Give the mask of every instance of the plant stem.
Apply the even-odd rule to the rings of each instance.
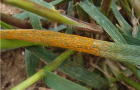
[[[27,88],[34,83],[40,79],[44,77],[45,77],[45,75],[44,71],[50,71],[50,72],[57,68],[57,67],[62,64],[60,63],[64,63],[62,62],[67,59],[69,56],[70,58],[70,54],[71,55],[76,52],[73,50],[68,50],[66,51],[59,56],[53,61],[47,65],[41,70],[26,80],[21,83],[15,87],[10,90],[23,90]]]
[[[56,68],[63,62],[64,62],[65,58],[66,59],[71,55],[77,51],[72,50],[68,50],[66,51],[62,54],[58,56],[60,57],[58,57],[53,61],[43,68],[43,70],[50,71],[50,72],[54,70]]]
[[[137,90],[140,90],[140,84],[139,84],[136,82],[130,79],[129,78],[122,74],[119,75],[119,76],[121,80],[125,81],[124,82]]]
[[[15,87],[10,90],[24,90],[35,82],[39,80],[41,78],[45,76],[45,73],[44,72],[40,70],[40,71],[35,74],[26,80]]]

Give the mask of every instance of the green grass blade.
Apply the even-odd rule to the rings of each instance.
[[[58,68],[58,69],[74,78],[83,82],[97,89],[101,89],[102,90],[108,87],[109,84],[108,81],[107,81],[103,78],[102,77],[95,74],[91,72],[90,72],[83,67],[79,65],[76,65],[72,62],[68,60],[65,60]],[[40,58],[46,62],[49,63],[57,57],[58,56],[49,51],[44,49],[45,48],[37,47],[26,47],[27,51],[28,50],[39,57]]]
[[[28,0],[30,1],[38,4],[50,9],[55,8],[51,3],[48,3],[42,0]]]
[[[38,68],[39,68],[39,66],[40,58],[39,58],[27,50],[25,50],[25,60],[26,70],[29,77],[30,77],[36,73]],[[39,17],[38,17],[35,15],[31,13],[28,13],[28,15],[30,19],[32,26],[34,29],[42,30],[42,27]]]
[[[84,68],[84,60],[82,54],[82,52],[79,52],[75,54],[74,53],[73,58],[74,64],[77,65],[77,64],[83,66]],[[86,84],[80,81],[77,81],[77,83],[83,86],[87,85]]]
[[[82,52],[78,52],[77,54],[73,55],[73,61],[77,64],[82,65],[80,66],[84,66],[84,60],[82,54]]]
[[[125,20],[122,16],[117,9],[116,5],[115,5],[114,1],[112,1],[111,8],[116,18],[124,31],[124,34],[129,35],[131,36],[132,34],[132,28]]]
[[[73,2],[74,1],[70,1],[68,5],[67,14],[68,15],[72,17],[74,17],[74,16],[72,12],[74,12],[73,9],[74,11]],[[73,32],[73,27],[71,26],[67,26],[65,33],[70,34],[74,33]]]
[[[57,5],[68,2],[68,1],[72,1],[70,0],[55,0],[50,3],[53,5]]]
[[[53,72],[44,71],[46,75],[43,79],[46,84],[50,87],[55,90],[88,90],[88,89],[77,84],[73,82],[63,78],[57,75],[52,73]]]
[[[35,55],[31,53],[27,50],[25,50],[25,60],[26,70],[29,77],[30,77],[36,73],[39,67],[40,58],[36,57]]]
[[[127,43],[132,45],[136,45],[140,46],[140,39],[132,37],[133,36],[130,36],[122,34],[122,35],[127,42]]]
[[[4,49],[15,48],[26,46],[43,46],[47,47],[47,45],[35,43],[26,41],[18,40],[14,40],[4,39],[0,39],[1,41],[0,49]]]
[[[19,19],[23,20],[29,17],[28,14],[29,13],[25,11],[20,13],[19,13],[15,15],[12,16],[15,17]]]
[[[115,26],[111,23],[109,19],[100,12],[92,3],[87,0],[85,0],[82,2],[78,4],[82,7],[80,8],[84,8],[82,9],[86,11],[84,12],[87,12],[89,15],[90,16],[100,25],[104,28],[106,32],[110,35],[115,42],[122,43],[126,43],[126,42],[120,33]]]
[[[2,21],[0,21],[1,26],[8,29],[13,29],[13,27],[11,25],[7,24]]]
[[[140,78],[140,69],[137,68],[137,71]]]
[[[57,29],[53,28],[49,29],[51,31],[55,31],[56,32],[60,31],[64,29],[66,29],[67,26],[65,25],[60,25],[56,27],[58,28]]]
[[[136,38],[140,39],[140,25],[138,25],[138,29],[137,33]]]
[[[31,13],[28,13],[31,23],[33,28],[36,29],[41,30],[42,29],[42,25],[40,21],[39,17],[36,16]]]

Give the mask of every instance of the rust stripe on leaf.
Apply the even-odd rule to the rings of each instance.
[[[1,39],[17,39],[27,41],[38,43],[45,44],[53,46],[65,48],[87,53],[96,55],[97,56],[105,57],[110,59],[122,61],[127,61],[132,60],[134,59],[135,61],[132,62],[136,63],[138,62],[136,61],[140,61],[140,56],[139,54],[135,54],[133,55],[130,53],[127,52],[134,52],[134,51],[138,53],[140,52],[138,48],[140,48],[140,47],[137,47],[137,49],[134,48],[134,46],[122,44],[114,44],[114,43],[102,41],[89,38],[85,37],[78,36],[76,35],[72,35],[56,32],[44,30],[25,30],[21,29],[23,30],[2,30],[1,33]],[[121,45],[121,47],[119,46]],[[132,63],[131,61],[130,62]]]
[[[70,48],[70,49],[79,51],[88,53],[93,54],[98,56],[98,55],[102,56],[104,55],[102,51],[101,53],[102,50],[106,50],[107,48],[110,44],[111,43],[103,42],[101,46],[101,41],[88,38],[75,35],[71,35],[57,32],[42,30],[41,31],[37,30],[5,30],[7,31],[2,31],[1,34],[1,38],[4,39],[16,39],[28,41],[33,42],[39,43],[46,44],[53,46],[65,48]]]

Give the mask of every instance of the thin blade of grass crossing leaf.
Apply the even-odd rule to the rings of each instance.
[[[132,34],[132,28],[125,20],[122,16],[117,9],[115,4],[113,0],[112,1],[111,8],[115,16],[122,28],[123,31],[124,29],[124,34],[131,36]]]
[[[29,15],[30,20],[33,28],[36,29],[41,30],[42,29],[42,25],[40,21],[39,17],[36,16],[31,13],[28,13]]]
[[[137,33],[136,38],[140,39],[140,24],[138,25],[138,29]]]
[[[25,50],[25,60],[26,70],[29,77],[30,77],[36,73],[38,68],[39,68],[39,66],[40,58],[39,58],[27,50]]]
[[[138,31],[137,32],[136,38],[140,39],[140,25],[138,25]],[[137,69],[138,74],[140,78],[140,68],[139,69]],[[140,40],[139,40],[139,43],[140,43]],[[140,45],[140,44],[139,45]]]
[[[140,69],[137,68],[137,71],[140,78]]]
[[[90,16],[100,25],[104,28],[106,32],[110,35],[115,42],[122,43],[126,43],[126,42],[120,33],[114,25],[110,22],[108,18],[103,15],[92,3],[87,0],[85,0],[82,2],[78,4],[82,7],[80,8],[84,8],[82,9],[86,11],[84,12],[87,12],[89,15]]]
[[[80,64],[78,65],[84,66],[84,61],[82,56],[82,52],[78,52],[77,54],[73,55],[73,59],[75,63],[75,65]]]
[[[28,76],[30,76],[34,75],[37,71],[37,70],[39,67],[40,58],[39,58],[27,50],[25,50],[25,61],[26,69]],[[31,13],[28,13],[31,23],[33,28],[36,29],[41,30],[42,28],[41,23],[39,18]]]
[[[30,13],[40,18],[41,19],[48,21],[47,20],[47,19],[36,14],[23,10],[25,12],[23,12],[13,15],[13,17],[15,17],[19,19],[23,20],[29,17],[29,13]]]
[[[2,49],[15,48],[26,46],[34,46],[32,45],[39,46],[46,46],[48,45],[39,44],[31,42],[19,40],[16,40],[12,39],[14,40],[4,39],[0,39],[1,43],[0,48]]]
[[[72,13],[74,9],[73,4],[73,2],[71,0],[68,5],[67,14],[68,15],[74,17],[73,13]],[[73,32],[73,27],[71,26],[67,26],[65,33],[70,34],[74,33]]]
[[[74,53],[73,58],[74,64],[77,65],[77,64],[83,66],[84,68],[84,60],[83,59],[82,52],[79,52],[75,54]],[[80,81],[77,81],[77,83],[83,86],[87,85],[86,84]]]
[[[0,21],[1,26],[8,29],[12,29],[14,28],[10,25],[2,21]]]
[[[74,33],[73,32],[73,27],[71,26],[67,26],[65,33],[70,34]]]
[[[42,0],[28,0],[38,4],[50,9],[54,8],[54,6],[50,3],[48,3]]]
[[[12,16],[15,17],[19,19],[23,20],[29,17],[28,14],[29,13],[25,11],[14,15]]]
[[[63,78],[57,75],[52,73],[53,72],[44,71],[46,75],[43,79],[44,82],[50,87],[55,90],[88,90],[88,89],[77,84],[73,82]]]
[[[103,78],[102,77],[95,74],[91,72],[90,72],[83,67],[79,65],[74,65],[74,63],[68,60],[65,60],[58,68],[58,69],[74,78],[83,82],[97,89],[103,90],[108,87],[109,84],[108,81]],[[24,48],[28,50],[46,62],[49,63],[55,59],[58,56],[49,51],[43,48],[39,47],[26,47]]]
[[[56,32],[60,31],[64,29],[66,29],[67,26],[65,25],[60,25],[56,27],[58,28],[57,29],[53,28],[49,29],[51,31],[55,31]]]
[[[127,42],[127,43],[132,45],[136,45],[140,46],[140,39],[132,37],[133,36],[130,36],[122,34],[122,35]]]
[[[68,2],[68,1],[72,1],[70,0],[54,0],[56,1],[52,1],[51,4],[53,5],[57,5]]]

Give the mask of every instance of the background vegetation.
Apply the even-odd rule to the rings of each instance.
[[[13,88],[11,90],[21,90],[25,89],[43,77],[43,81],[51,88],[55,90],[78,90],[97,89],[102,90],[106,89],[117,90],[116,82],[120,82],[128,87],[140,90],[140,84],[129,78],[133,73],[140,80],[140,30],[139,19],[140,13],[139,0],[100,0],[56,0],[49,3],[42,0],[2,0],[2,3],[10,4],[23,10],[24,11],[13,16],[6,15],[1,12],[1,48],[2,50],[15,48],[20,47],[24,47],[26,51],[25,52],[25,60],[26,68],[29,78]],[[56,68],[77,80],[77,83],[72,82],[57,75],[51,72]],[[89,71],[84,67],[85,62],[86,62],[83,56],[91,53],[95,57],[91,59],[89,63],[93,67],[93,70]],[[59,56],[43,47],[54,48],[51,46],[66,48],[62,50],[56,52],[64,52]],[[56,10],[55,6],[68,2],[68,7],[66,11],[62,10]],[[38,71],[39,63],[40,59],[48,63],[45,67]],[[53,22],[54,28],[49,29],[45,27],[44,23],[48,23],[49,22]],[[125,69],[121,68],[125,66]],[[29,18],[30,22],[27,21]],[[120,14],[119,10],[122,12]]]

